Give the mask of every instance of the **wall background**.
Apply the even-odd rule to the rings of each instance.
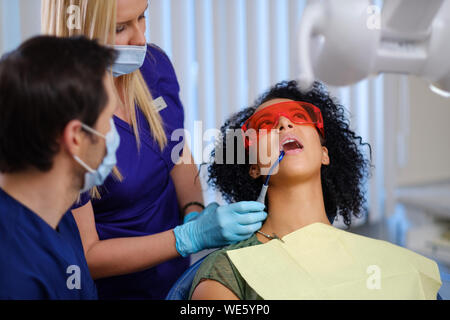
[[[398,186],[403,187],[413,185],[417,185],[433,183],[439,181],[450,180],[450,99],[446,99],[435,94],[429,90],[428,85],[424,80],[414,77],[409,77],[408,81],[409,89],[409,100],[410,104],[409,117],[407,123],[405,139],[406,146],[404,163],[399,162]]]

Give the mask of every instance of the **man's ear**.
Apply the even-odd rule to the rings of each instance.
[[[328,165],[330,164],[330,160],[328,152],[328,149],[326,147],[322,147],[322,164],[324,165]]]
[[[79,155],[81,147],[82,138],[81,131],[81,122],[77,120],[71,120],[66,126],[63,132],[61,139],[62,146],[72,155]]]
[[[259,166],[255,164],[250,165],[249,174],[253,179],[256,179],[260,177],[261,175],[261,171]]]

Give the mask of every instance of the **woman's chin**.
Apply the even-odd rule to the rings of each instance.
[[[282,164],[279,169],[277,175],[280,178],[285,179],[291,181],[297,181],[299,182],[309,180],[312,178],[310,177],[318,176],[320,179],[320,167],[312,167],[310,163],[306,163],[297,155],[293,155],[290,157],[285,157]]]

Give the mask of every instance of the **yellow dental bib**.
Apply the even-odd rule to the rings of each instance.
[[[273,240],[264,244],[226,252],[233,263],[250,286],[265,300],[365,299],[436,299],[441,283],[438,267],[435,262],[411,251],[389,243],[350,233],[322,223],[314,223],[285,236],[282,240]]]

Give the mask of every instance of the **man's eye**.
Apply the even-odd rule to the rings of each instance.
[[[145,14],[144,14],[140,16],[138,20],[146,19],[146,18]]]

